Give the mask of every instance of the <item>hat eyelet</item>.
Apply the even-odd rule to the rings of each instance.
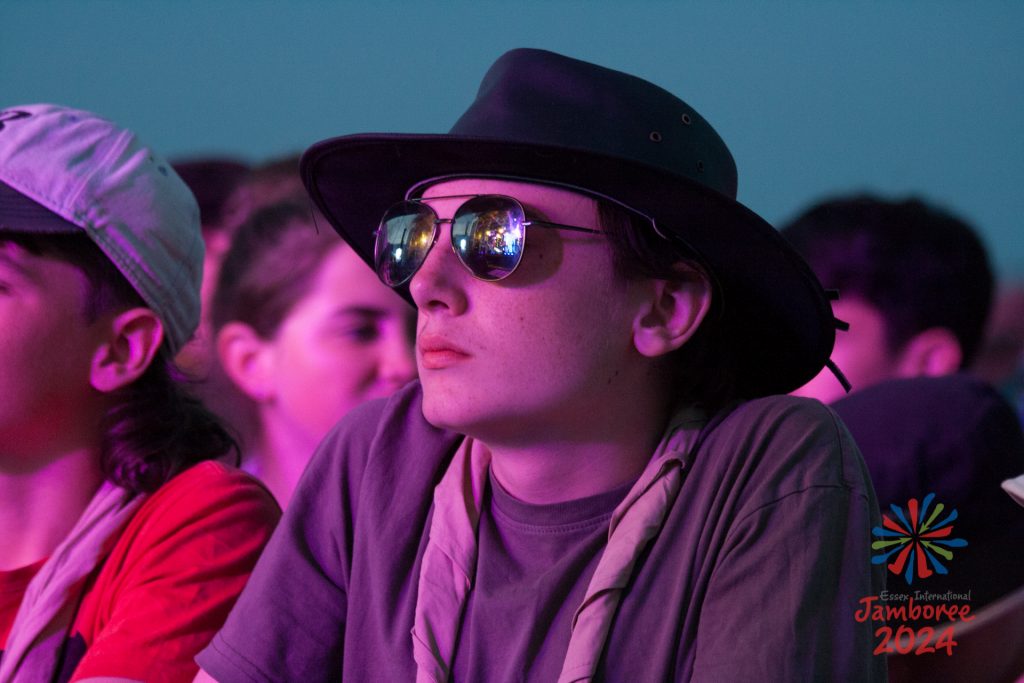
[[[681,120],[683,124],[688,126],[692,124],[692,120],[689,114],[685,113],[681,115]]]
[[[649,138],[652,142],[659,143],[663,140],[661,132],[656,131],[652,131],[649,136]]]
[[[702,161],[698,161],[696,166],[698,173],[703,173],[705,169],[704,162]]]

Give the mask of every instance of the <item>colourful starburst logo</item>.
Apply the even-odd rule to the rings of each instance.
[[[892,556],[897,556],[886,566],[894,574],[903,575],[908,584],[912,584],[914,577],[926,579],[936,573],[945,575],[949,572],[941,560],[950,561],[954,558],[950,548],[961,548],[968,545],[966,539],[950,538],[957,515],[955,508],[939,521],[945,507],[941,502],[930,508],[936,494],[930,492],[919,505],[917,498],[908,500],[906,511],[894,504],[889,506],[896,519],[883,512],[883,525],[872,530],[877,540],[872,543],[872,550],[884,551],[871,557],[873,565],[887,563]]]

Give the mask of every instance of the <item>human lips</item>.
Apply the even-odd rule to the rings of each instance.
[[[421,335],[417,341],[417,348],[421,369],[434,370],[442,369],[453,365],[470,357],[470,354],[460,347],[441,336],[433,334],[429,335]]]

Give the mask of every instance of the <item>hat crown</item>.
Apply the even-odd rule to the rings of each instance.
[[[473,103],[453,126],[450,134],[575,149],[648,165],[691,180],[735,200],[737,190],[737,172],[735,162],[723,140],[704,118],[682,100],[657,85],[629,74],[543,50],[523,48],[504,53],[486,73]]]
[[[92,113],[52,104],[33,104],[0,110],[0,182],[86,233],[108,257],[147,303],[162,319],[171,351],[180,349],[196,329],[200,314],[200,289],[204,249],[195,197],[164,158],[140,141],[134,133]],[[29,231],[45,231],[43,227],[28,226]]]

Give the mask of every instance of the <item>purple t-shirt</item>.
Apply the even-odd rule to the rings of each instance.
[[[685,465],[683,485],[659,535],[641,555],[613,622],[597,674],[600,680],[885,680],[885,661],[873,655],[873,625],[854,620],[860,598],[881,592],[885,568],[870,565],[871,527],[879,523],[877,505],[857,448],[831,412],[816,401],[771,396],[739,405],[720,421]],[[432,427],[422,418],[420,387],[414,383],[387,401],[370,404],[350,414],[325,441],[311,463],[279,527],[223,630],[197,660],[218,681],[402,681],[415,679],[411,636],[420,564],[430,523],[432,494],[462,437]],[[567,628],[602,551],[607,517],[627,489],[555,506],[531,506],[515,500],[493,486],[481,521],[479,561],[453,664],[454,680],[555,680],[565,654]]]
[[[455,681],[480,680],[479,673],[485,670],[488,680],[502,681],[519,680],[556,681],[570,639],[573,614],[582,600],[605,546],[611,514],[630,490],[631,484],[597,496],[559,504],[533,505],[519,501],[503,490],[492,475],[478,529],[478,566],[473,589],[468,596],[452,674]]]

